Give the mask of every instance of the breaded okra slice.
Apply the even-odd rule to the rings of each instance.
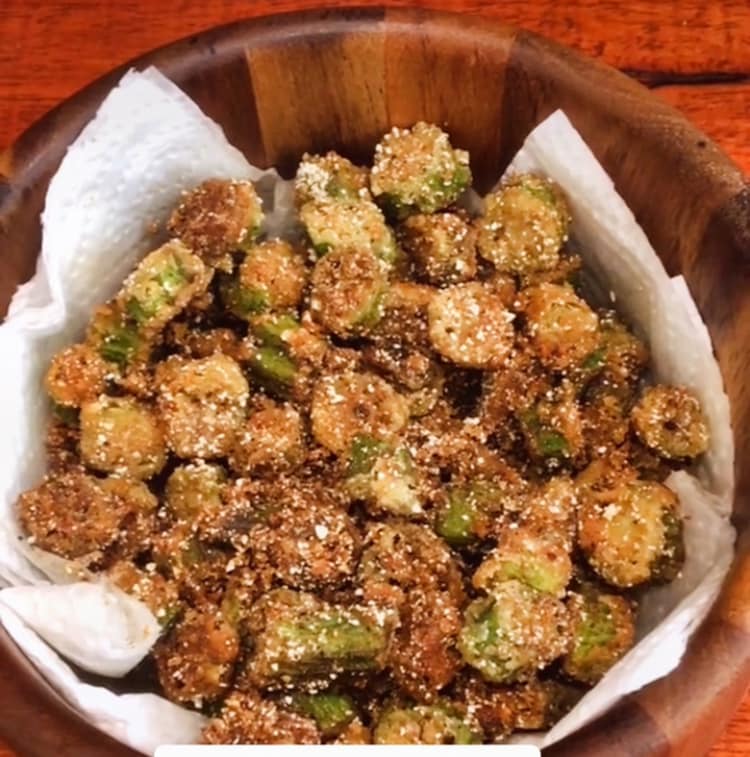
[[[639,439],[650,449],[662,457],[671,460],[689,460],[707,451],[709,439],[707,424],[699,400],[691,391],[684,387],[657,385],[646,389],[633,409],[631,415],[632,425]]]
[[[201,734],[201,743],[218,745],[223,744],[229,745],[246,744],[275,745],[287,744],[302,745],[313,745],[321,743],[321,735],[313,718],[300,714],[282,706],[279,702],[263,697],[256,691],[239,691],[235,690],[226,698],[218,714],[206,725]]]
[[[476,247],[476,231],[460,214],[444,212],[431,215],[417,214],[406,219],[399,229],[399,240],[412,261],[419,276],[431,284],[439,286],[459,283],[473,279],[477,272]]]
[[[449,744],[462,745],[482,743],[483,735],[479,727],[463,708],[447,701],[431,705],[401,706],[386,707],[377,720],[374,732],[374,744],[419,744],[432,745]]]
[[[312,276],[310,310],[315,320],[331,333],[343,338],[349,338],[365,334],[372,330],[383,315],[383,301],[387,288],[387,267],[367,248],[338,249],[328,253],[316,263]]]
[[[414,213],[433,213],[451,205],[472,182],[468,152],[452,148],[448,135],[437,126],[421,122],[408,129],[395,127],[383,137],[376,147],[370,179],[370,188],[376,200],[391,218],[402,219]]]
[[[476,222],[478,233],[477,246],[479,254],[503,272],[518,275],[527,275],[554,269],[558,265],[560,249],[567,239],[570,217],[566,202],[560,188],[549,180],[529,174],[524,174],[512,178],[499,189],[486,197],[484,201],[484,213]]]
[[[677,576],[683,564],[685,555],[682,520],[677,496],[667,487],[655,481],[639,479],[634,469],[608,470],[607,462],[599,460],[592,464],[576,479],[581,499],[578,511],[578,544],[591,567],[607,583],[620,588],[628,588],[650,582],[669,582]]]
[[[231,270],[231,252],[248,246],[259,235],[263,219],[262,204],[251,182],[216,179],[209,179],[185,194],[181,203],[173,212],[168,225],[170,232],[192,249],[209,265],[225,271]]]
[[[367,199],[346,200],[312,201],[302,206],[299,212],[299,217],[305,229],[314,252],[319,256],[323,256],[334,250],[360,249],[369,251],[379,260],[388,265],[396,263],[400,254],[393,231],[387,224],[382,211],[375,203]]]
[[[344,673],[381,670],[384,665],[390,631],[390,621],[386,615],[364,607],[332,605],[324,602],[313,595],[277,591],[265,596],[265,606],[258,611],[263,617],[263,628],[254,636],[254,650],[248,662],[247,674],[250,681],[263,688],[290,688],[311,680],[331,680]]]
[[[167,698],[178,703],[188,703],[198,706],[214,701],[228,692],[235,663],[240,651],[238,633],[213,606],[199,609],[188,609],[163,638],[156,643],[153,652],[160,684]]]
[[[409,420],[408,401],[387,382],[373,373],[352,372],[336,375],[324,376],[317,382],[313,392],[311,414],[312,432],[317,442],[338,455],[349,454],[356,437],[366,437],[379,442],[392,443]]]
[[[497,683],[507,683],[526,680],[564,654],[570,645],[567,611],[563,603],[549,594],[538,591],[517,580],[510,580],[493,587],[493,595],[474,600],[465,611],[463,627],[458,640],[458,648],[467,664],[478,670],[485,680]]]
[[[80,451],[83,462],[91,468],[104,472],[130,476],[137,479],[148,479],[160,472],[166,461],[167,452],[164,433],[156,412],[149,404],[127,397],[111,397],[102,395],[99,399],[83,404],[80,414]]]
[[[245,420],[249,391],[248,383],[239,364],[228,356],[218,353],[206,358],[194,360],[173,356],[157,366],[156,377],[158,388],[157,404],[165,429],[167,442],[171,450],[179,457],[189,459],[211,459],[227,455],[233,447],[236,435]]]
[[[273,239],[249,247],[235,274],[221,282],[221,296],[228,310],[239,318],[249,320],[256,314],[268,311],[282,311],[295,308],[299,304],[307,279],[307,271],[303,257],[288,241],[277,239]]]
[[[472,581],[474,587],[484,591],[490,595],[506,581],[514,579],[536,590],[558,597],[564,596],[572,575],[573,568],[567,545],[561,542],[556,534],[513,524],[514,528],[508,527],[504,529],[497,547],[488,555],[475,572]]]
[[[592,588],[588,588],[580,593],[573,593],[567,602],[571,618],[572,644],[570,650],[563,659],[562,668],[565,674],[574,680],[590,685],[597,683],[603,676],[633,645],[635,636],[635,616],[632,604],[625,597],[604,593]]]
[[[340,200],[349,201],[370,199],[369,184],[369,172],[367,168],[355,165],[350,161],[332,150],[324,155],[312,155],[305,152],[297,169],[294,182],[295,202],[299,209],[309,202],[326,202],[332,200]]]

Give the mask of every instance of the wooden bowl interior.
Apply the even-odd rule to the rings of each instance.
[[[634,81],[541,38],[482,19],[400,10],[373,9],[299,14],[236,24],[187,39],[138,60],[137,67],[155,63],[223,126],[229,139],[257,166],[276,165],[287,174],[303,152],[334,148],[355,159],[368,160],[379,136],[389,128],[423,119],[445,125],[456,145],[469,150],[479,188],[488,189],[537,122],[562,107],[608,171],[670,272],[684,274],[709,328],[731,400],[737,455],[737,496],[733,515],[741,535],[734,570],[722,598],[675,673],[632,697],[597,722],[549,752],[568,755],[702,754],[718,733],[750,677],[750,602],[747,521],[750,505],[750,453],[750,395],[743,386],[750,342],[750,190],[739,171],[708,139]],[[4,312],[13,289],[32,274],[40,240],[39,216],[46,186],[69,144],[127,66],[98,81],[35,125],[0,160],[0,312]],[[28,671],[28,666],[6,640],[0,658],[22,678],[19,693],[12,675],[0,681],[0,733],[25,754],[58,755],[131,754],[73,718]],[[41,718],[46,727],[37,729],[31,718]],[[23,745],[13,733],[24,733]]]

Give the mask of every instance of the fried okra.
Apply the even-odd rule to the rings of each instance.
[[[77,470],[67,472],[49,477],[39,486],[23,493],[18,500],[17,511],[20,524],[32,543],[39,548],[67,558],[82,558],[106,549],[118,540],[123,525],[130,512],[128,503],[102,486],[101,480]]]
[[[208,464],[199,460],[198,462],[177,466],[167,480],[164,493],[166,507],[174,518],[179,521],[191,522],[199,517],[217,512],[222,506],[221,494],[227,480],[227,473],[221,466]]]
[[[571,579],[573,568],[569,552],[556,534],[540,532],[528,527],[507,527],[496,549],[491,552],[480,565],[472,577],[472,583],[474,587],[490,594],[508,580],[517,580],[533,589],[559,597],[564,596],[567,586]]]
[[[88,402],[81,407],[80,426],[81,430],[80,447],[82,461],[92,468],[103,472],[125,474],[140,479],[148,479],[160,472],[166,461],[166,452],[165,438],[160,421],[153,409],[145,403],[126,397],[111,397],[103,396],[92,402]]]
[[[566,203],[561,191],[555,184],[543,178],[527,174],[514,177],[497,191],[485,197],[484,215],[477,220],[478,237],[477,246],[479,254],[503,272],[519,275],[526,275],[554,269],[558,265],[560,249],[567,239],[570,218]]]
[[[157,642],[153,651],[160,683],[169,699],[198,706],[215,700],[227,693],[239,651],[239,638],[234,628],[213,608],[190,609],[172,626],[167,635]]]
[[[476,669],[485,680],[498,683],[522,681],[532,677],[537,671],[563,655],[569,648],[570,640],[566,607],[560,601],[549,594],[538,591],[517,580],[508,580],[493,587],[492,595],[474,600],[465,611],[464,622],[458,641],[458,648],[467,664]]]
[[[173,240],[147,255],[128,278],[115,299],[116,306],[135,323],[138,333],[150,339],[161,332],[168,322],[184,309],[195,296],[205,291],[212,277],[212,271],[180,241]]]
[[[364,250],[371,253],[377,260],[389,265],[397,261],[399,253],[393,230],[387,225],[382,212],[375,203],[367,199],[351,200],[311,201],[302,206],[299,215],[314,252],[319,256],[324,256],[335,250]]]
[[[105,390],[108,376],[111,370],[107,363],[89,344],[77,344],[66,348],[56,354],[45,377],[45,387],[52,400],[59,405],[69,407],[79,407],[87,402],[96,400]]]
[[[577,681],[591,685],[597,682],[632,646],[635,634],[634,615],[631,603],[622,596],[603,593],[590,589],[580,594],[573,594],[567,602],[570,613],[572,642],[570,650],[563,659],[562,668],[566,675]]]
[[[408,450],[403,447],[393,449],[387,444],[365,435],[354,437],[352,444],[346,484],[346,490],[353,499],[365,501],[375,513],[384,512],[398,516],[413,517],[422,515],[424,496],[420,490],[420,484],[415,466]]]
[[[696,457],[706,451],[709,437],[707,427],[699,401],[690,391],[682,387],[673,387],[659,385],[646,389],[631,413],[633,427],[640,440],[650,449],[665,458],[678,460]]]
[[[267,595],[266,605],[263,609],[264,627],[255,636],[254,650],[248,662],[248,679],[261,688],[287,688],[303,681],[332,680],[344,673],[378,670],[384,666],[389,634],[387,617],[364,607],[330,605],[310,595],[284,591],[283,595]]]
[[[282,311],[296,307],[300,302],[307,279],[307,271],[303,258],[288,241],[274,239],[250,246],[239,266],[235,276],[222,283],[222,296],[226,306],[231,313],[242,319],[248,319],[256,314],[271,310]]]
[[[375,326],[382,316],[382,305],[387,285],[387,271],[382,261],[366,248],[332,250],[316,263],[312,276],[311,309],[314,318],[325,328],[337,336],[345,338],[367,333]]]
[[[597,316],[585,302],[570,287],[553,284],[542,284],[522,291],[523,310],[526,320],[526,331],[541,362],[551,370],[564,371],[573,369],[584,362],[598,347],[600,341]]]
[[[578,514],[578,543],[589,564],[598,575],[608,583],[619,588],[627,588],[649,582],[669,582],[677,576],[684,560],[683,524],[676,495],[665,486],[657,482],[639,479],[633,470],[608,470],[605,462],[597,461],[589,466],[579,477],[577,481],[581,499]]]
[[[465,712],[449,702],[432,705],[419,705],[411,707],[387,707],[379,717],[374,730],[374,744],[381,744],[444,745],[449,744],[462,745],[482,743],[483,735],[477,725],[473,723]]]
[[[321,736],[313,718],[285,709],[273,700],[264,698],[254,691],[242,692],[234,691],[223,703],[219,714],[210,721],[201,733],[201,742],[205,744],[251,744],[274,745],[288,744],[309,745],[320,744]]]
[[[438,291],[432,299],[428,307],[429,333],[431,342],[436,351],[447,360],[461,367],[472,368],[498,369],[502,367],[513,345],[513,314],[506,309],[492,287],[478,282],[455,285]]]
[[[451,146],[448,135],[435,125],[419,122],[409,129],[394,128],[383,137],[376,147],[374,161],[370,177],[370,188],[376,200],[390,217],[403,218],[414,213],[433,213],[451,205],[470,184],[472,176],[467,152],[455,149]]]
[[[262,204],[251,182],[209,179],[185,194],[183,200],[173,213],[168,223],[169,231],[198,254],[209,265],[226,271],[231,264],[230,253],[251,243],[259,233],[263,219]]]
[[[348,453],[357,437],[366,436],[378,441],[392,442],[407,423],[409,415],[408,403],[405,398],[394,390],[392,386],[375,374],[351,372],[335,376],[325,376],[318,381],[314,390],[310,415],[313,434],[317,442],[338,455]]]
[[[274,579],[294,588],[307,589],[319,589],[329,586],[338,587],[355,573],[362,538],[353,520],[322,487],[313,487],[300,482],[282,480],[266,491],[260,490],[257,500],[264,512],[258,523],[248,529],[247,538],[254,565],[261,572],[267,571]]]
[[[336,153],[331,151],[323,155],[304,154],[296,172],[294,185],[296,205],[301,208],[308,202],[326,202],[330,200],[366,200],[370,198],[368,169],[354,165],[351,161]]]
[[[442,285],[459,283],[473,279],[477,273],[477,265],[475,247],[476,232],[463,217],[454,213],[438,213],[434,215],[417,214],[407,218],[399,229],[399,238],[405,250],[411,257],[419,276],[436,285]]]
[[[680,503],[665,483],[672,471],[694,463],[709,447],[709,428],[697,398],[683,386],[652,385],[647,345],[614,311],[600,308],[584,257],[567,244],[572,219],[562,190],[545,176],[514,175],[483,200],[481,213],[469,193],[469,159],[438,126],[420,123],[386,133],[376,149],[373,167],[360,167],[335,152],[303,156],[294,180],[294,208],[289,208],[290,185],[279,185],[272,217],[264,228],[260,198],[250,181],[212,178],[184,194],[166,226],[166,243],[142,258],[116,295],[93,312],[83,339],[53,356],[44,381],[51,414],[45,441],[49,470],[44,481],[18,498],[16,514],[27,543],[71,562],[71,574],[93,573],[146,604],[163,629],[151,655],[157,693],[209,717],[200,739],[207,744],[464,744],[500,742],[516,731],[548,729],[633,646],[638,592],[676,577],[685,558]]]
[[[523,683],[511,685],[494,685],[472,676],[461,687],[461,694],[487,737],[495,741],[501,741],[514,731],[535,731],[550,728],[573,707],[582,694],[581,690],[553,679],[541,680],[535,678]]]
[[[157,404],[164,426],[168,446],[178,457],[208,459],[225,456],[231,451],[237,434],[245,418],[249,389],[248,383],[238,363],[224,354],[216,354],[196,361],[173,356],[157,366],[158,399]]]
[[[277,405],[270,403],[250,414],[245,424],[237,433],[230,458],[230,463],[233,470],[239,474],[274,476],[292,470],[300,464],[304,457],[304,446],[302,420],[298,412],[289,405]]]

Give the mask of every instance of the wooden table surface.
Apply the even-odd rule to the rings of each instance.
[[[682,111],[729,154],[746,173],[750,173],[750,2],[746,0],[582,0],[453,0],[445,1],[398,3],[485,14],[536,31],[632,74]],[[212,26],[245,17],[319,6],[384,4],[380,2],[341,3],[334,0],[215,0],[209,3],[186,0],[45,0],[35,3],[24,0],[1,0],[0,15],[0,151],[24,129],[53,106],[111,68],[153,48]],[[749,693],[710,757],[750,756],[750,697]],[[0,757],[12,757],[0,744]]]

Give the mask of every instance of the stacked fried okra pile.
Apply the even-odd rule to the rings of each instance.
[[[662,480],[704,452],[709,438],[698,401],[683,387],[646,386],[647,349],[612,312],[589,305],[582,295],[581,261],[568,242],[569,212],[561,190],[543,177],[520,174],[486,197],[477,218],[455,203],[472,182],[468,157],[436,126],[420,123],[409,129],[393,129],[377,144],[372,169],[358,167],[337,154],[304,156],[295,179],[297,221],[285,239],[264,239],[262,206],[250,182],[211,180],[188,192],[167,225],[172,239],[143,259],[114,298],[94,312],[85,339],[54,356],[45,383],[55,407],[47,438],[49,472],[42,484],[20,496],[17,513],[30,542],[105,577],[147,604],[165,629],[151,656],[165,697],[213,716],[203,736],[210,743],[471,743],[499,741],[515,730],[548,728],[632,646],[637,597],[643,587],[675,578],[684,557],[679,502]]]

